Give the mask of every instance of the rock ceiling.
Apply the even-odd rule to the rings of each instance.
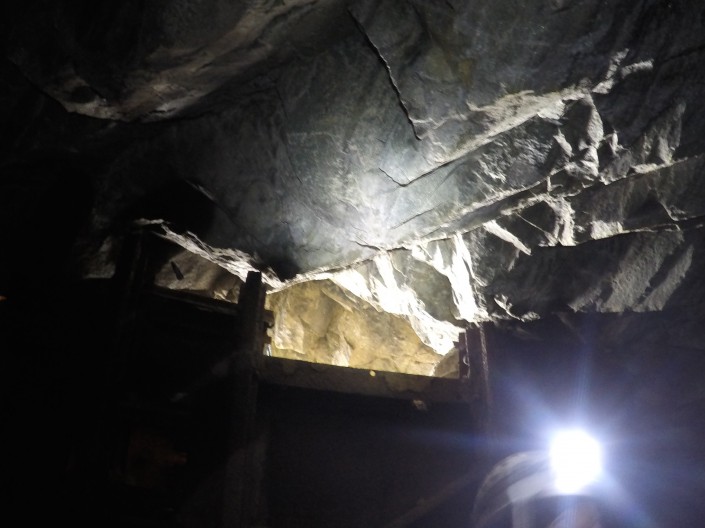
[[[85,276],[109,274],[112,250],[126,221],[145,219],[178,244],[242,277],[252,267],[265,270],[268,283],[283,296],[270,301],[299,317],[281,335],[281,348],[316,353],[324,339],[340,365],[371,366],[375,358],[351,355],[355,337],[344,333],[365,310],[398,317],[380,325],[395,329],[398,340],[407,339],[397,320],[405,320],[421,341],[410,344],[415,365],[382,350],[383,367],[429,373],[466,324],[494,320],[532,321],[558,313],[587,312],[612,313],[699,309],[703,301],[705,169],[705,5],[698,1],[613,0],[435,1],[264,0],[245,2],[175,0],[167,2],[26,2],[4,15],[3,118],[8,125],[3,157],[6,168],[30,163],[40,154],[61,152],[91,176],[92,214],[79,242]],[[308,315],[312,307],[321,307],[328,319]]]

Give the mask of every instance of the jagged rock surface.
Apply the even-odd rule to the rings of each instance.
[[[122,34],[116,27],[101,37],[109,7],[85,14],[86,40],[78,41],[75,14],[48,7],[60,30],[71,33],[55,56],[43,52],[47,42],[29,30],[45,27],[28,15],[7,40],[10,58],[31,79],[70,110],[95,117],[151,121],[179,115],[190,118],[150,125],[126,124],[99,132],[117,145],[96,173],[92,237],[97,248],[111,227],[134,213],[135,204],[168,195],[182,181],[211,206],[207,215],[179,218],[194,200],[185,198],[176,217],[146,213],[139,216],[173,222],[181,229],[165,228],[167,237],[242,276],[250,268],[274,270],[266,278],[275,290],[310,280],[328,280],[380,310],[405,318],[425,345],[447,354],[464,323],[501,319],[536,319],[560,310],[612,312],[665,310],[673,306],[702,306],[703,228],[705,130],[702,123],[705,40],[705,7],[698,1],[609,0],[506,2],[429,2],[402,0],[367,2],[255,2],[239,9],[221,2],[175,3],[147,12],[133,34]],[[88,49],[97,43],[120,42],[113,61],[95,62],[108,51]],[[69,145],[80,153],[82,141],[97,134],[85,125]],[[300,43],[299,52],[285,52],[281,45],[290,38]],[[130,19],[127,6],[112,14]],[[65,70],[72,52],[74,71]],[[138,129],[139,141],[125,140]]]
[[[304,360],[347,367],[425,375],[432,375],[441,358],[432,348],[419,342],[418,337],[403,319],[392,314],[379,311],[329,281],[308,281],[269,296],[267,306],[275,315],[271,352],[273,356]]]

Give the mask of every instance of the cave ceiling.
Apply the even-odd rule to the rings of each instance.
[[[307,307],[318,306],[331,316],[308,327],[337,323],[333,344],[340,364],[371,365],[369,357],[351,360],[351,337],[342,331],[355,305],[405,320],[424,346],[414,371],[433,371],[434,355],[446,355],[466,324],[490,321],[528,322],[563,313],[656,313],[668,310],[703,315],[705,180],[705,6],[702,2],[641,0],[423,1],[264,0],[247,2],[174,0],[167,2],[30,2],[4,7],[3,119],[6,214],[32,186],[15,168],[61,158],[90,177],[91,215],[76,244],[77,268],[84,277],[110,276],[121,234],[129,222],[148,224],[187,251],[242,277],[251,269],[260,269],[274,293],[300,287],[304,298],[279,297],[271,302],[305,318]],[[313,350],[319,340],[290,329],[283,334]]]

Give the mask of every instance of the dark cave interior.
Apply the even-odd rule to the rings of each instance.
[[[544,449],[550,432],[564,424],[585,424],[604,442],[607,482],[598,497],[605,527],[699,527],[705,518],[705,225],[705,96],[705,6],[698,0],[532,0],[519,5],[509,1],[346,0],[60,2],[33,0],[0,6],[0,321],[8,442],[3,473],[14,522],[127,527],[470,527],[475,496],[493,465],[512,453]]]

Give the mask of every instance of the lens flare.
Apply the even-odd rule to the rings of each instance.
[[[602,450],[600,444],[593,438],[583,431],[575,429],[561,432],[556,434],[551,444],[550,452],[551,468],[554,475],[557,492],[568,494],[578,493],[587,486],[594,483],[602,472]]]

